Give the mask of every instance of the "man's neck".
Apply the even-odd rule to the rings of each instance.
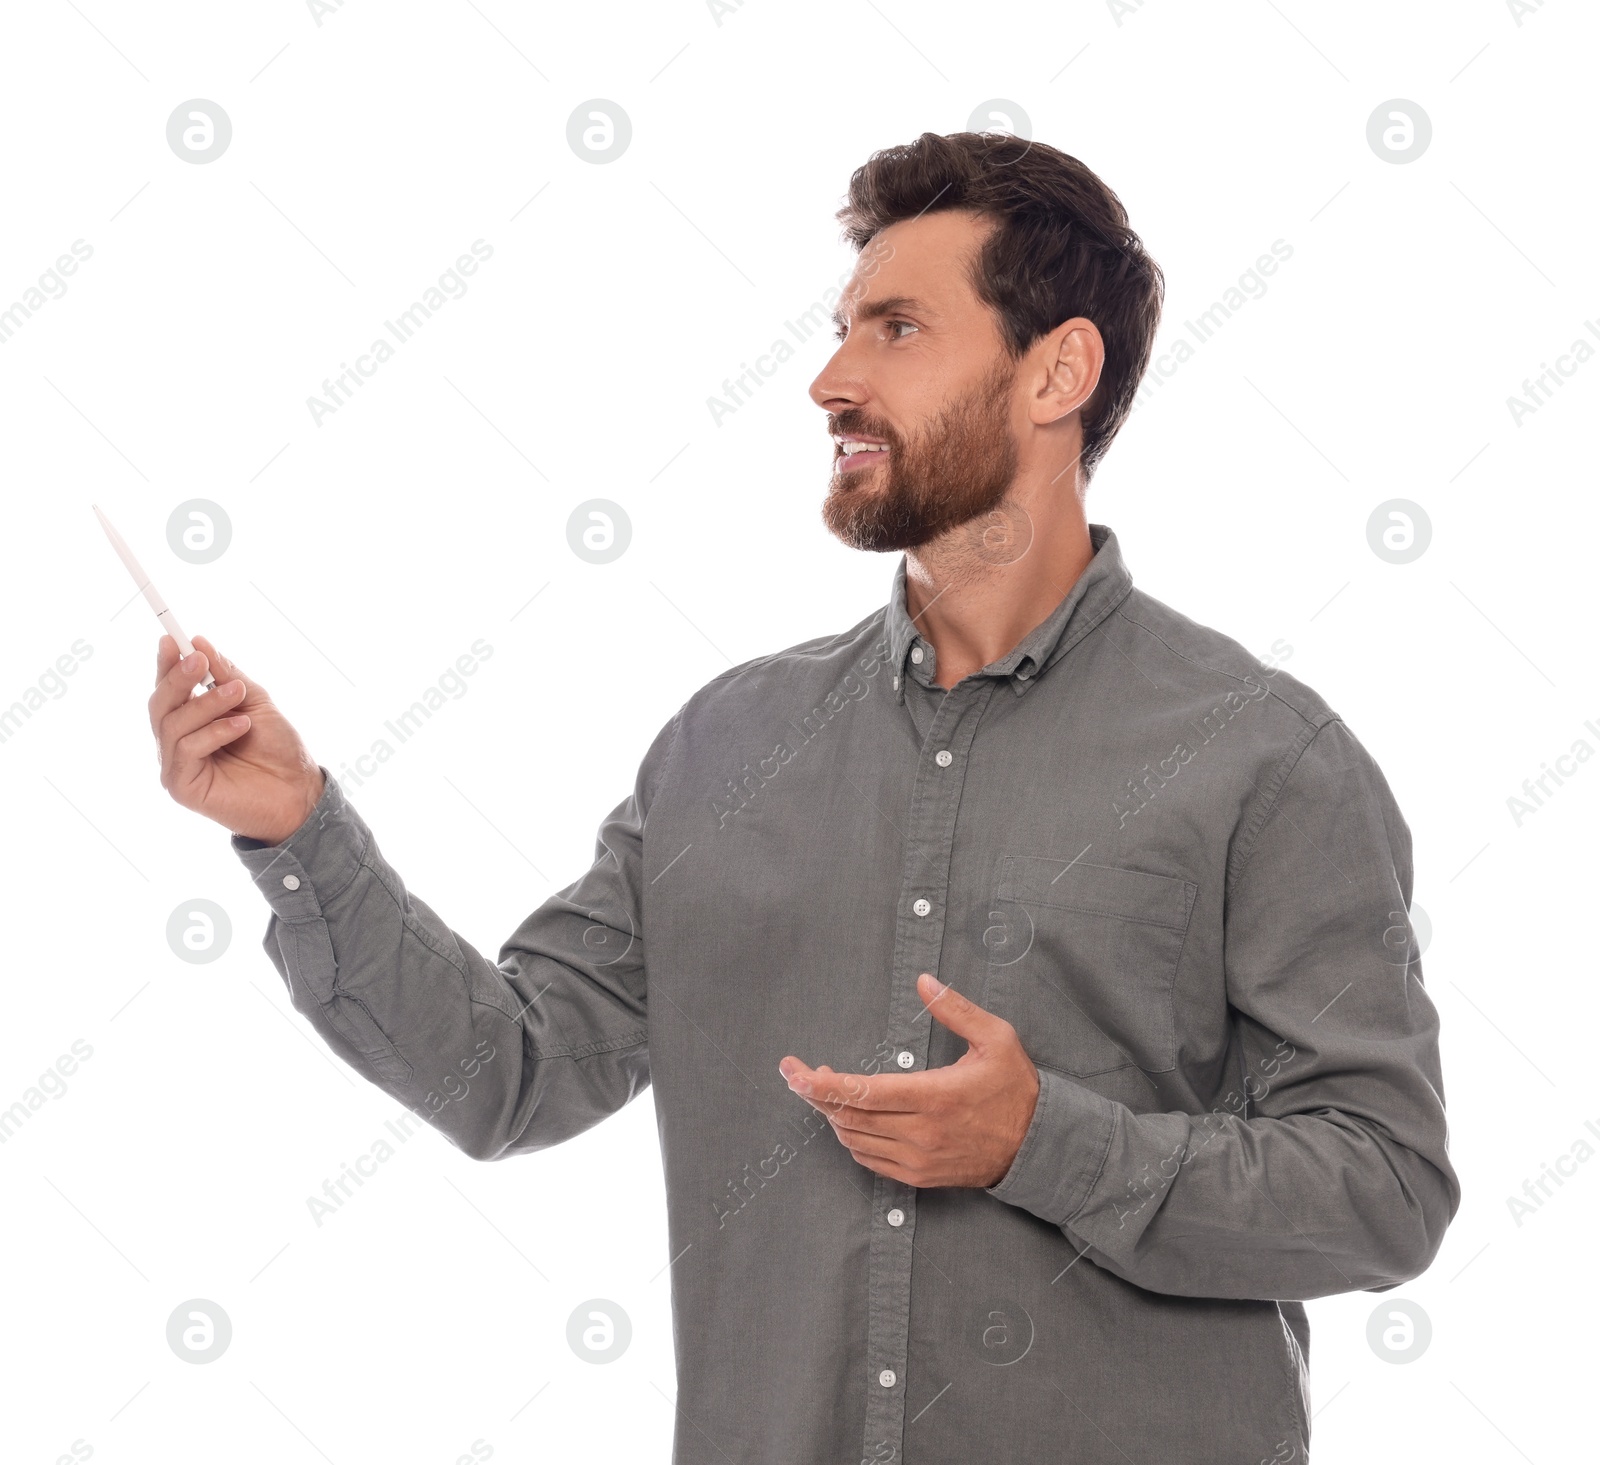
[[[936,659],[936,684],[946,689],[1007,654],[1057,607],[1095,555],[1080,497],[1070,491],[1042,509],[1008,497],[998,510],[906,554],[906,611],[918,633],[933,645]]]

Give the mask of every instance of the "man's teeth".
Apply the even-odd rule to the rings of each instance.
[[[844,453],[848,455],[856,452],[869,451],[887,451],[888,444],[871,443],[854,440],[842,440],[841,446]]]

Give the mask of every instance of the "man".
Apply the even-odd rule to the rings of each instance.
[[[834,534],[862,550],[901,551],[888,604],[851,628],[730,669],[695,692],[653,739],[632,790],[600,825],[594,867],[527,917],[491,962],[406,889],[360,816],[257,684],[206,641],[187,667],[164,637],[151,712],[172,797],[223,824],[272,909],[265,946],[299,1009],[344,1059],[479,1160],[538,1150],[586,1130],[653,1083],[668,1193],[678,1379],[676,1465],[974,1461],[1249,1465],[1309,1458],[1307,1298],[1392,1288],[1427,1268],[1460,1201],[1447,1147],[1437,1030],[1409,927],[1411,837],[1380,770],[1346,726],[1310,688],[1134,588],[1114,534],[1084,518],[1086,482],[1127,413],[1153,344],[1163,284],[1114,195],[1081,163],[1041,144],[967,132],[886,150],[855,172],[842,218],[860,259],[839,308],[839,347],[810,388],[837,446],[823,517]],[[188,696],[211,663],[216,691]]]

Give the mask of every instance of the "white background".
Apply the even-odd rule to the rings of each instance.
[[[732,663],[853,624],[884,600],[895,561],[842,548],[818,519],[831,447],[806,389],[831,347],[823,331],[718,426],[706,404],[852,264],[832,217],[851,171],[876,147],[961,128],[989,98],[1019,104],[1037,136],[1087,161],[1118,193],[1168,280],[1163,351],[1279,238],[1293,256],[1124,426],[1089,495],[1145,590],[1263,653],[1275,640],[1380,760],[1412,828],[1462,1207],[1430,1272],[1396,1291],[1312,1303],[1316,1459],[1565,1460],[1588,1454],[1600,1163],[1585,1163],[1518,1225],[1506,1201],[1599,1123],[1591,903],[1598,759],[1517,824],[1506,800],[1579,739],[1600,750],[1592,642],[1595,360],[1518,425],[1506,401],[1600,319],[1593,194],[1595,10],[1555,0],[1517,22],[1506,3],[1275,3],[1103,5],[744,4],[718,22],[699,0],[584,6],[350,1],[317,23],[304,4],[50,2],[6,15],[0,310],[81,238],[93,256],[0,346],[6,565],[0,707],[25,696],[80,637],[93,651],[0,749],[6,832],[7,1021],[0,1025],[0,1109],[22,1100],[76,1039],[93,1055],[0,1146],[7,1321],[0,1346],[7,1461],[161,1460],[437,1462],[462,1458],[665,1460],[674,1392],[662,1184],[649,1096],[570,1144],[505,1165],[475,1165],[430,1131],[411,1139],[320,1228],[305,1203],[401,1111],[313,1038],[260,949],[268,913],[218,827],[177,808],[162,791],[145,710],[158,631],[93,520],[97,500],[140,552],[179,616],[263,682],[336,774],[481,636],[494,652],[455,700],[350,795],[412,891],[485,952],[590,862],[597,822],[628,790],[648,739],[694,689]],[[494,256],[339,412],[314,422],[306,401],[479,238]],[[564,1339],[571,1309],[598,1296],[628,1312],[634,1342],[607,1367],[579,1362]],[[567,545],[568,514],[596,496],[624,506],[634,539],[613,564],[586,564]],[[205,1367],[180,1361],[164,1338],[170,1312],[201,1297],[232,1318],[232,1346]],[[233,528],[228,553],[197,567],[167,548],[168,515],[195,497],[223,506]],[[198,898],[228,911],[232,944],[210,965],[181,962],[166,944],[168,916]],[[1367,544],[1368,515],[1392,497],[1424,507],[1433,541],[1411,564],[1387,564]],[[214,163],[183,162],[166,143],[168,115],[196,97],[228,112],[233,141]],[[1393,1298],[1424,1308],[1434,1336],[1415,1363],[1388,1363],[1367,1344],[1368,1315]],[[1434,126],[1426,154],[1397,166],[1368,146],[1367,118],[1391,98],[1421,106]],[[602,166],[568,147],[567,117],[595,97],[629,114],[632,145]]]

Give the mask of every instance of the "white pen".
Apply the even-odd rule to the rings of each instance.
[[[194,651],[194,647],[179,625],[176,619],[123,539],[96,504],[92,506],[113,547],[164,628],[175,640],[182,656],[186,657]],[[203,683],[204,689],[213,690],[216,684],[208,667]]]

